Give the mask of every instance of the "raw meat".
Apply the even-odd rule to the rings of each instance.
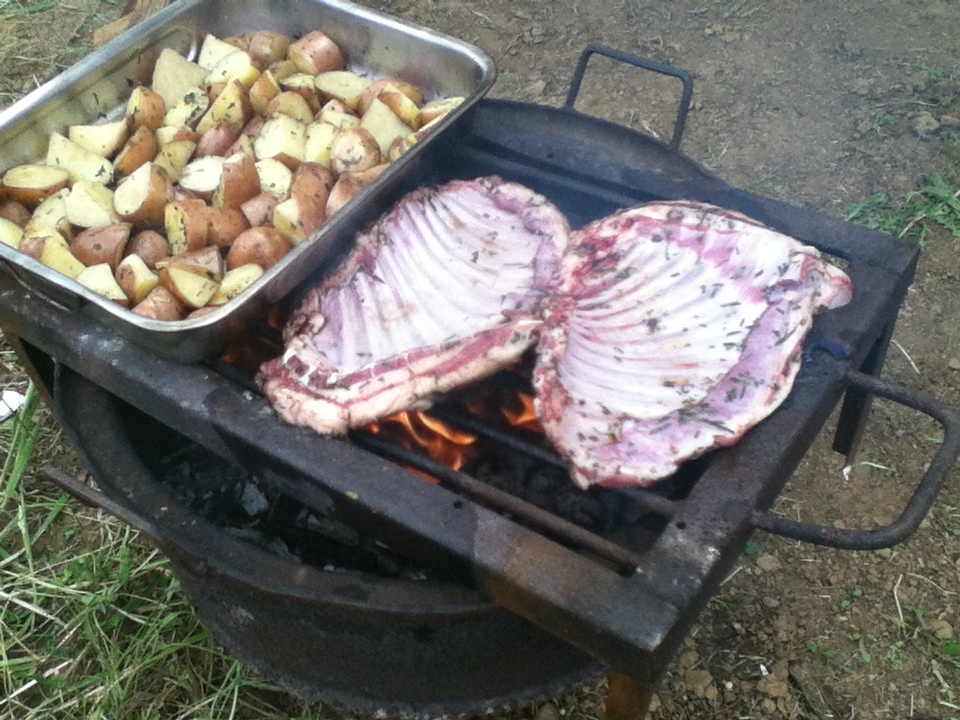
[[[673,473],[681,462],[715,447],[733,444],[751,427],[772,412],[787,397],[800,363],[802,345],[816,309],[838,307],[851,299],[850,281],[842,271],[824,261],[816,250],[767,228],[742,215],[711,206],[682,201],[646,205],[616,213],[575,232],[544,307],[544,320],[534,377],[537,410],[548,437],[565,459],[578,486],[646,485]]]
[[[547,199],[520,185],[491,177],[417,190],[409,194],[371,228],[360,235],[346,260],[308,295],[285,329],[286,353],[262,366],[257,377],[265,395],[283,420],[334,435],[410,407],[435,394],[475,381],[515,362],[535,340],[543,292],[569,239],[569,228],[563,215]]]

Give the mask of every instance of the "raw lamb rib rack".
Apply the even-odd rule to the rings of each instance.
[[[309,293],[285,329],[285,354],[262,365],[257,378],[266,397],[285,421],[333,435],[414,406],[425,398],[470,383],[514,363],[535,340],[543,292],[570,237],[566,218],[543,197],[518,184],[490,177],[415,190],[399,201],[384,217],[359,237],[343,264]]]
[[[575,233],[546,302],[534,378],[537,410],[547,436],[565,458],[577,485],[645,485],[674,473],[680,463],[715,447],[731,445],[787,398],[800,364],[802,344],[817,309],[839,307],[851,299],[850,281],[842,271],[824,261],[816,250],[733,211],[683,201],[645,205],[601,219]]]

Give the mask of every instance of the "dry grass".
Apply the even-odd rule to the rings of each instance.
[[[51,0],[0,0],[0,69],[0,105],[11,102],[64,69],[91,50],[89,36],[94,28],[116,17],[123,10],[118,4],[96,0],[73,0],[69,2],[55,2]],[[42,23],[43,33],[39,34],[34,31]]]

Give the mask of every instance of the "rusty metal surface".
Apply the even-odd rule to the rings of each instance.
[[[863,389],[854,387],[847,390],[840,413],[837,430],[834,437],[833,449],[846,456],[848,465],[852,462],[861,442],[872,403],[872,396]],[[878,375],[882,369],[894,330],[894,323],[890,322],[861,365],[860,371],[872,375]]]
[[[654,687],[648,683],[642,683],[631,677],[620,673],[615,672],[610,674],[604,716],[604,720],[643,720],[647,715],[654,691]]]
[[[527,185],[553,199],[576,226],[624,205],[650,199],[686,197],[725,204],[846,260],[855,290],[852,304],[819,316],[804,348],[804,360],[792,394],[781,407],[734,446],[714,453],[687,497],[670,505],[672,516],[652,547],[644,547],[634,572],[618,571],[449,489],[426,484],[393,463],[347,443],[279,424],[263,399],[205,366],[174,363],[147,353],[90,321],[36,298],[8,278],[0,280],[0,319],[6,332],[18,336],[113,393],[221,455],[258,469],[306,506],[331,503],[342,518],[412,557],[443,567],[498,604],[640,682],[654,682],[701,609],[738,555],[755,522],[755,512],[769,507],[841,397],[847,372],[861,368],[895,316],[914,272],[918,250],[907,243],[806,210],[734,190],[664,145],[621,127],[568,112],[511,102],[484,100],[459,137],[439,146],[416,178],[423,183],[494,172]]]

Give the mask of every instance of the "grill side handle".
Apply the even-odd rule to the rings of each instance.
[[[960,453],[960,418],[955,411],[931,397],[918,394],[902,385],[857,371],[848,371],[846,379],[848,385],[870,395],[887,399],[918,411],[936,420],[943,428],[943,439],[919,483],[898,517],[888,525],[871,530],[857,530],[829,527],[779,518],[765,511],[755,511],[750,519],[754,526],[769,533],[822,546],[852,550],[875,550],[890,547],[903,541],[915,531],[929,511],[939,492],[950,469]]]
[[[573,73],[567,95],[562,110],[573,112],[589,59],[595,53],[630,65],[654,72],[678,78],[682,84],[681,96],[678,102],[672,135],[668,145],[672,150],[679,150],[680,144],[691,102],[693,86],[692,76],[686,71],[609,47],[590,43],[582,51]]]

